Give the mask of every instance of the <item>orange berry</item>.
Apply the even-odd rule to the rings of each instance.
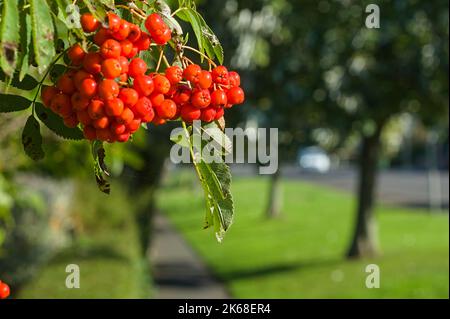
[[[96,31],[99,27],[100,26],[100,22],[91,14],[90,13],[86,13],[82,15],[80,19],[82,27],[84,31],[84,32],[89,33]]]
[[[113,116],[117,117],[121,115],[124,109],[124,105],[122,101],[118,98],[114,98],[106,101],[105,102],[105,111],[108,116]]]

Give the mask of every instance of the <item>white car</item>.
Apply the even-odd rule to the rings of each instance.
[[[303,170],[313,172],[326,173],[330,170],[331,166],[331,162],[330,158],[322,148],[315,146],[311,146],[313,147],[308,147],[303,149],[299,152],[298,161],[300,166]]]

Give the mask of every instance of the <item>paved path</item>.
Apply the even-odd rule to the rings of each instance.
[[[156,299],[223,299],[230,298],[223,285],[214,278],[198,256],[171,225],[167,218],[160,214],[156,214],[154,222],[153,236],[153,242],[151,252],[151,260],[153,267],[153,273],[156,289]]]

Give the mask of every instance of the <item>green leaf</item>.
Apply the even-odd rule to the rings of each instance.
[[[84,140],[83,132],[78,128],[69,128],[65,126],[62,118],[57,115],[40,103],[36,103],[35,108],[36,114],[41,121],[52,131],[57,135],[65,139],[74,140]]]
[[[25,75],[22,80],[21,80],[18,72],[14,73],[14,74],[11,80],[11,78],[7,78],[6,74],[4,73],[0,70],[0,81],[7,83],[7,82],[12,86],[19,89],[26,90],[32,90],[37,87],[38,83],[36,79],[29,75]]]
[[[48,4],[45,0],[29,0],[30,6],[31,19],[34,54],[35,59],[39,67],[39,71],[42,72],[48,68],[55,56],[55,48],[54,43],[55,37],[53,21]]]
[[[199,20],[200,18],[202,37],[202,41],[208,56],[212,59],[217,58],[218,63],[223,65],[224,57],[224,50],[217,37],[200,14],[198,14]]]
[[[29,68],[30,60],[31,38],[31,18],[29,14],[22,14],[20,19],[21,19],[20,25],[21,49],[18,63],[19,77],[20,82],[25,78],[28,72]]]
[[[201,175],[201,181],[206,191],[207,203],[206,219],[208,222],[205,227],[215,226],[214,227],[217,240],[221,242],[226,232],[233,222],[234,208],[233,198],[230,190],[231,186],[231,174],[228,166],[224,162],[217,158],[217,162],[209,163],[201,162],[196,164]],[[213,225],[210,224],[212,220]]]
[[[19,12],[19,0],[3,0],[3,6],[0,29],[0,66],[7,75],[12,76],[16,68],[17,64],[20,41]]]
[[[105,175],[110,176],[106,169],[105,161],[105,150],[102,142],[98,141],[94,141],[92,144],[92,153],[94,161],[94,172],[97,184],[101,192],[106,194],[110,194],[111,187],[109,183],[104,176]]]
[[[0,113],[5,113],[21,111],[26,109],[30,107],[31,103],[29,100],[23,97],[16,95],[4,94],[0,94]]]
[[[193,130],[192,136],[188,129],[184,129],[185,135],[190,144],[191,153],[194,153],[195,160],[193,161],[199,178],[205,193],[206,212],[205,223],[205,228],[214,227],[214,231],[217,239],[220,243],[223,239],[225,234],[233,222],[234,208],[233,198],[231,192],[231,173],[228,166],[224,162],[221,157],[216,157],[212,163],[207,163],[200,158],[200,154],[195,154],[195,152],[200,153],[200,150],[194,150],[192,143],[195,134],[200,134],[199,130]]]
[[[25,125],[22,135],[22,143],[26,154],[32,159],[36,161],[43,159],[45,155],[42,146],[42,137],[40,131],[40,127],[39,123],[32,114],[28,119]]]
[[[96,0],[83,0],[83,2],[91,13],[98,19],[101,21],[105,21],[106,15],[107,13],[102,2],[104,1]]]
[[[177,12],[177,17],[178,17],[184,21],[190,23],[196,37],[198,46],[200,52],[204,52],[203,40],[202,29],[201,21],[197,12],[192,9],[189,8],[185,8]]]

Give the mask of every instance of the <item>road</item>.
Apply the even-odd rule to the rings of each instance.
[[[383,170],[379,174],[377,194],[378,200],[383,203],[412,208],[429,208],[429,188],[428,175],[426,171]],[[282,169],[283,176],[287,178],[302,180],[334,188],[351,192],[355,191],[357,187],[357,172],[353,169],[344,169],[334,170],[326,174],[310,173],[301,172],[299,168],[294,166],[287,166]],[[441,208],[448,210],[449,204],[449,174],[447,170],[438,174],[440,180],[441,190]],[[233,173],[237,175],[249,175],[254,174],[255,170],[250,167],[239,167],[233,166]],[[433,197],[439,197],[439,190],[433,192]]]

